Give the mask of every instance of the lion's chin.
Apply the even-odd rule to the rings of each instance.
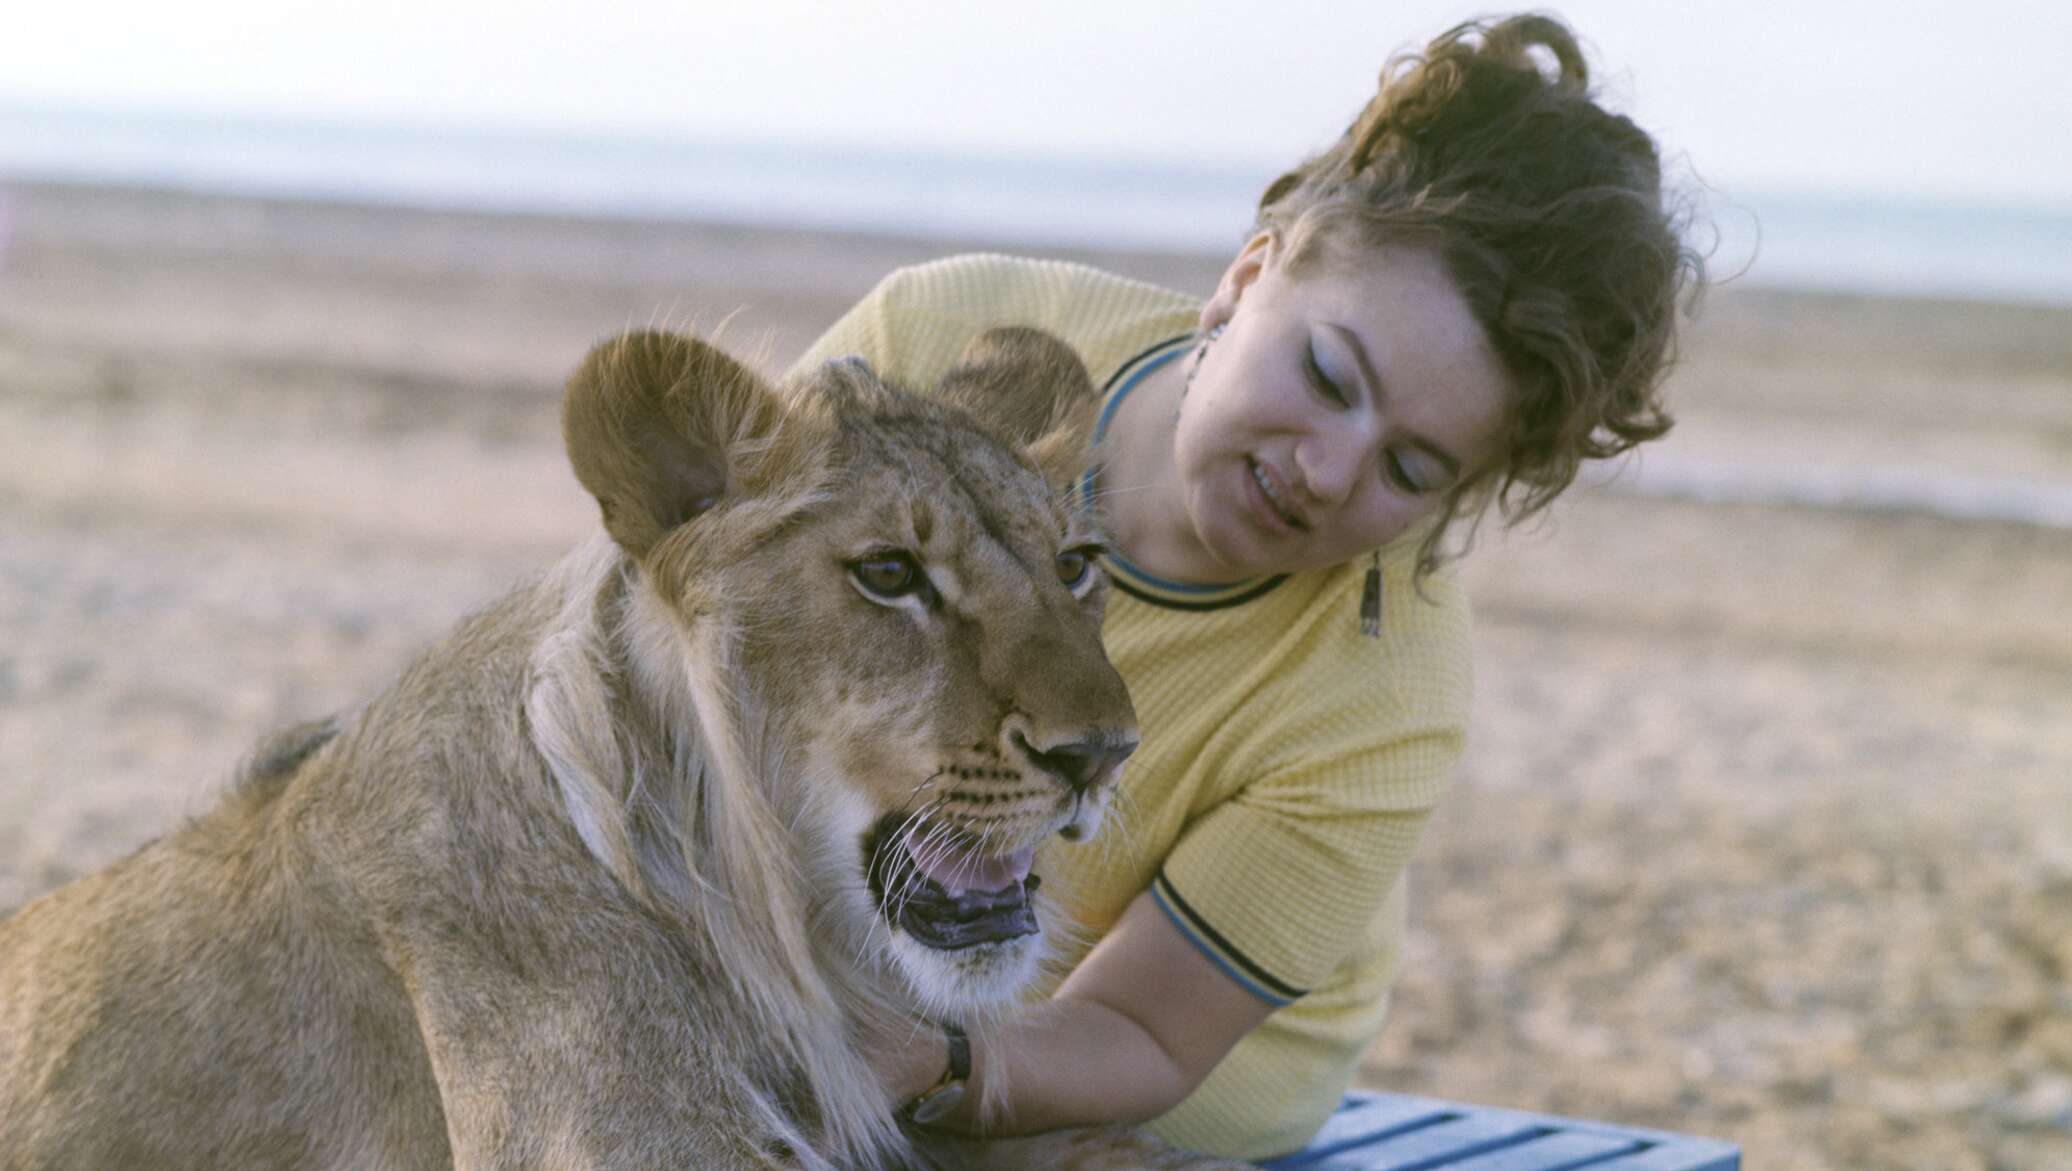
[[[890,950],[919,1001],[939,1016],[967,1019],[996,1011],[1019,1000],[1039,972],[1045,945],[1040,932],[997,943],[979,944],[950,951],[929,947],[904,934],[895,935]]]

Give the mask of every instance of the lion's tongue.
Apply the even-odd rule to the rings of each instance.
[[[931,858],[915,858],[915,863],[925,876],[954,897],[970,892],[997,892],[1019,885],[1026,879],[1033,861],[1034,847],[1025,847],[1003,856],[984,857],[962,851],[952,851],[945,854],[930,850]]]

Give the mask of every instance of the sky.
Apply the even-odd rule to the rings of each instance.
[[[608,4],[470,0],[200,0],[71,4],[10,0],[0,24],[0,105],[249,114],[334,121],[593,130],[683,138],[1239,164],[1272,171],[1330,140],[1368,94],[1388,52],[1488,9],[1438,0],[1279,0],[1271,5],[1163,0],[961,0],[624,0]],[[2055,0],[1767,3],[1762,0],[1578,0],[1557,6],[1591,46],[1608,101],[1650,130],[1715,190],[1857,196],[2072,212],[2072,11]]]

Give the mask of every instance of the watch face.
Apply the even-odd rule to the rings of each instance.
[[[909,1110],[909,1115],[915,1123],[926,1125],[939,1121],[955,1110],[965,1096],[966,1086],[963,1082],[953,1082],[928,1091],[914,1101]]]

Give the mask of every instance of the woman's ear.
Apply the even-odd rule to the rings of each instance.
[[[1244,294],[1270,264],[1278,261],[1280,248],[1278,235],[1271,230],[1258,233],[1247,242],[1222,275],[1215,292],[1202,308],[1199,321],[1201,332],[1205,334],[1229,321]]]

